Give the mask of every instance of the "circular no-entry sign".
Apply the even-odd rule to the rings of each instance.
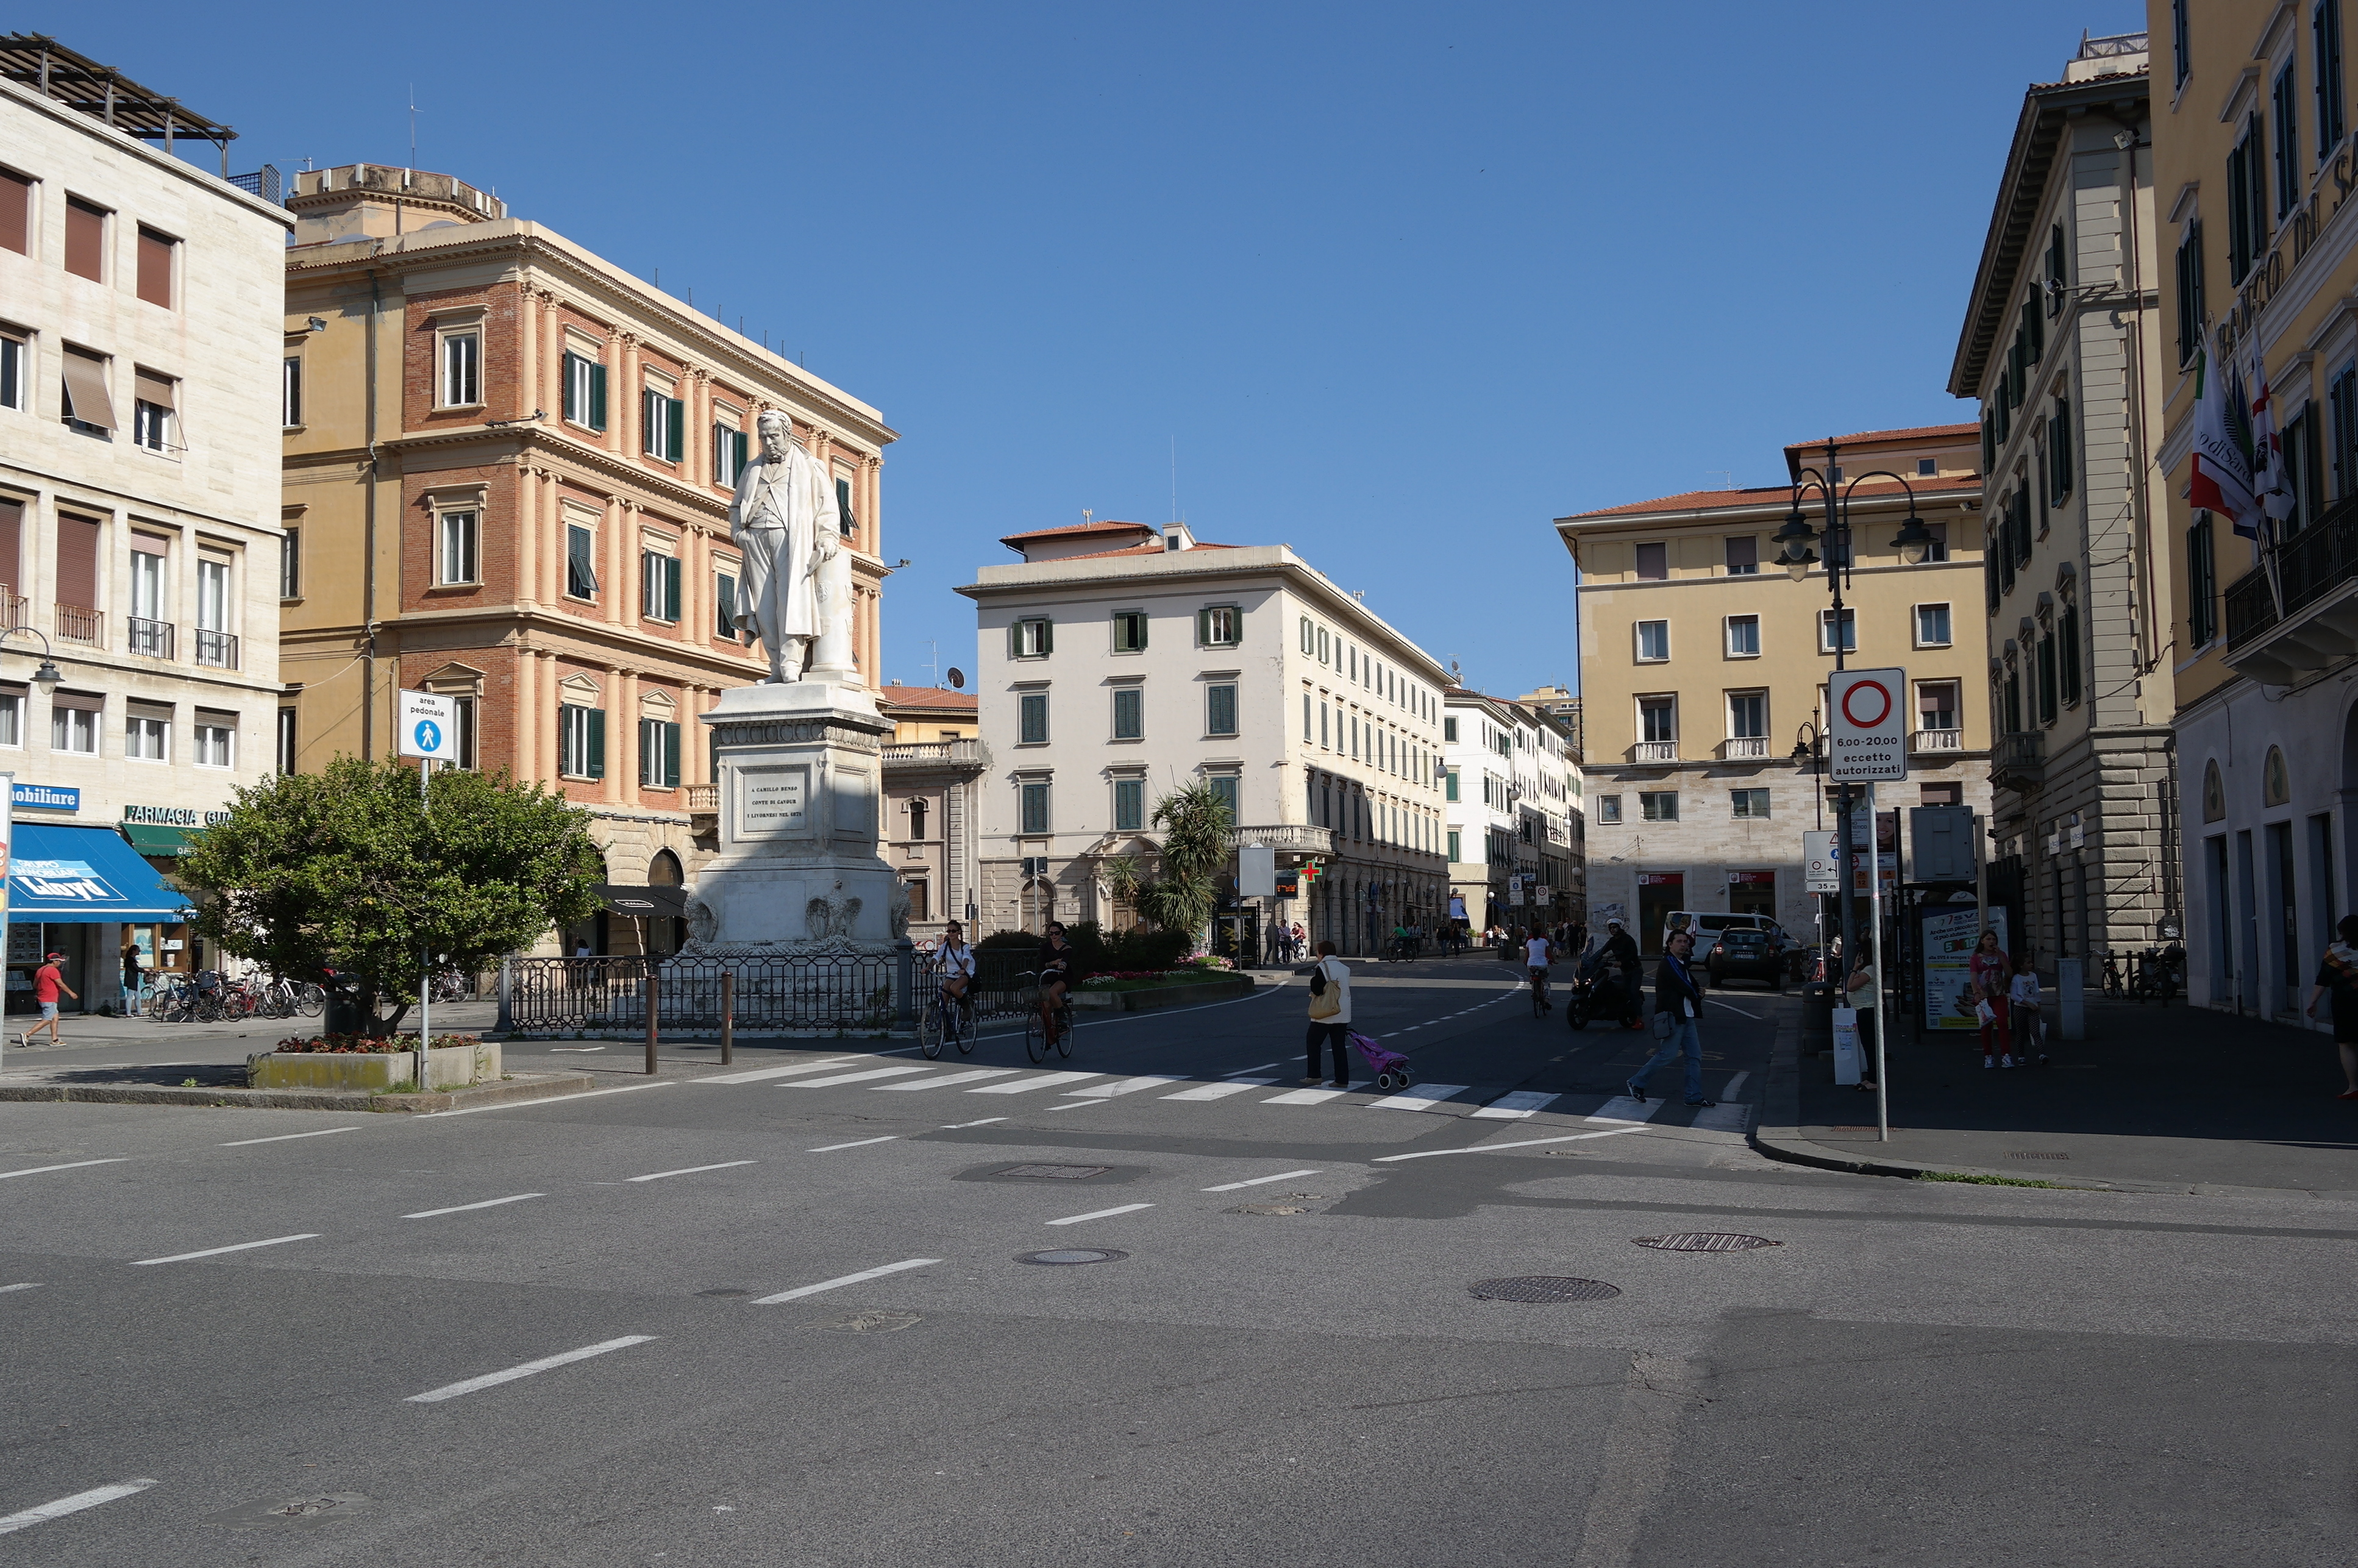
[[[1875,680],[1866,678],[1851,686],[1844,693],[1842,701],[1843,713],[1849,724],[1860,730],[1873,729],[1882,724],[1891,712],[1893,699],[1888,689]]]

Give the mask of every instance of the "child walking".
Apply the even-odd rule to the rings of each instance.
[[[2041,1011],[2040,982],[2032,960],[2026,957],[2017,959],[2008,995],[2008,1010],[2011,1023],[2013,1052],[2005,1061],[2006,1066],[2047,1064]]]

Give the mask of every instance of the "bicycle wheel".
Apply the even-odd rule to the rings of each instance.
[[[961,1055],[971,1054],[974,1043],[974,1031],[972,1019],[964,1006],[952,1003],[946,1013],[948,1032]]]
[[[193,1009],[195,1021],[200,1022],[216,1022],[222,1020],[222,1008],[219,1001],[210,997],[199,1000]]]
[[[1060,1057],[1070,1058],[1073,1049],[1072,1041],[1073,1024],[1069,1007],[1063,1007],[1058,1010],[1057,1020],[1058,1033],[1055,1043]]]
[[[1044,1062],[1047,1053],[1047,1044],[1041,1017],[1035,1008],[1027,1017],[1025,1046],[1028,1058],[1035,1065]]]
[[[927,1059],[937,1059],[941,1054],[945,1023],[946,1004],[937,1000],[921,1010],[918,1020],[919,1043],[922,1053]]]
[[[299,1010],[305,1016],[318,1017],[322,1015],[326,1001],[324,988],[315,983],[308,983],[303,987],[300,994]]]
[[[1541,987],[1537,981],[1531,984],[1531,1014],[1536,1019],[1541,1016],[1545,1010],[1545,995]]]

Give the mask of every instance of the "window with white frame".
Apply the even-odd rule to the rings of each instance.
[[[1642,819],[1648,821],[1675,821],[1679,819],[1678,796],[1675,792],[1645,792],[1639,795]]]
[[[1219,737],[1235,736],[1238,732],[1237,685],[1228,682],[1208,684],[1206,688],[1206,732],[1209,736]]]
[[[716,634],[725,639],[736,636],[737,595],[739,565],[733,559],[717,559],[715,563],[716,618]]]
[[[1299,627],[1301,652],[1306,655],[1314,654],[1315,649],[1314,623],[1307,617],[1300,617]]]
[[[27,338],[10,330],[0,330],[0,408],[25,412],[29,375],[29,345]]]
[[[1639,662],[1662,662],[1670,658],[1670,641],[1669,623],[1667,620],[1650,620],[1636,622],[1637,658]]]
[[[134,443],[146,450],[160,453],[179,449],[175,427],[178,382],[142,369],[135,369],[135,413],[133,435]]]
[[[299,526],[289,525],[285,528],[281,542],[279,579],[281,599],[294,599],[301,596],[301,530]]]
[[[1141,830],[1144,825],[1144,781],[1137,778],[1119,778],[1113,781],[1113,827],[1120,831]]]
[[[1137,653],[1145,651],[1148,645],[1149,620],[1147,612],[1136,609],[1113,611],[1111,625],[1113,651],[1117,653]]]
[[[607,370],[596,354],[569,351],[563,355],[561,373],[561,418],[594,431],[603,431],[607,425]]]
[[[19,749],[23,748],[27,696],[23,689],[14,690],[0,690],[0,748]]]
[[[462,770],[474,771],[479,767],[479,697],[471,693],[452,697],[455,765]]]
[[[1237,646],[1241,642],[1241,608],[1231,605],[1207,607],[1199,611],[1199,640],[1205,647]]]
[[[1728,737],[1735,740],[1761,740],[1767,736],[1768,694],[1764,691],[1729,692],[1727,698]]]
[[[302,423],[302,360],[300,355],[289,355],[284,359],[282,366],[282,425],[289,429],[299,427]]]
[[[442,511],[437,516],[437,583],[443,585],[473,585],[479,581],[479,514],[473,509]]]
[[[282,707],[277,711],[275,739],[276,771],[282,775],[290,775],[297,772],[298,758],[297,709],[292,707]]]
[[[567,528],[567,595],[577,599],[594,600],[600,590],[593,562],[594,535],[590,527],[578,524],[569,524]]]
[[[1819,611],[1819,624],[1821,653],[1831,653],[1835,650],[1837,635],[1835,611],[1829,609]],[[1857,648],[1855,610],[1845,607],[1840,613],[1839,639],[1844,652],[1853,652]]]
[[[723,488],[733,489],[749,461],[750,454],[750,438],[747,433],[731,421],[716,422],[713,427],[714,482]]]
[[[1047,657],[1053,650],[1053,624],[1047,618],[1023,618],[1011,623],[1010,633],[1010,654],[1014,659]]]
[[[194,762],[200,767],[225,769],[233,766],[235,724],[233,715],[199,711],[192,727]]]
[[[1733,818],[1753,820],[1768,819],[1770,815],[1770,791],[1763,786],[1730,790]]]
[[[680,619],[682,607],[681,563],[676,557],[662,551],[647,549],[642,555],[642,613],[644,618],[660,622],[676,622]]]
[[[1758,614],[1728,615],[1725,622],[1725,656],[1733,658],[1752,658],[1760,655],[1760,635],[1759,618]]]
[[[683,460],[685,402],[657,387],[650,386],[643,394],[643,451],[647,455],[675,463]]]
[[[604,776],[605,752],[605,713],[602,709],[568,703],[559,706],[559,764],[562,776],[597,780]]]
[[[52,749],[59,752],[92,755],[99,752],[98,739],[102,710],[93,699],[84,706],[84,699],[68,699],[61,695],[52,699]]]
[[[1914,606],[1915,645],[1920,648],[1950,646],[1952,642],[1952,623],[1951,606],[1946,603],[1924,603]]]
[[[438,346],[440,362],[438,382],[439,406],[449,408],[475,406],[481,404],[481,332],[472,329],[442,333]]]
[[[1112,691],[1112,738],[1117,741],[1135,741],[1143,739],[1143,696],[1141,687],[1135,684],[1115,687]]]
[[[1952,681],[1918,683],[1919,730],[1936,731],[1951,731],[1959,729],[1959,683]]]
[[[159,762],[168,761],[170,720],[167,718],[133,712],[126,717],[124,754],[127,759]]]
[[[1674,695],[1641,697],[1638,699],[1642,740],[1649,743],[1674,742],[1678,738],[1677,729],[1676,698]]]

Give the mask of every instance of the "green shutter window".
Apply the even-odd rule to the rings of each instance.
[[[581,422],[582,415],[578,387],[583,379],[580,373],[581,358],[568,351],[561,358],[561,416],[568,421]]]
[[[666,558],[665,577],[664,619],[676,623],[681,618],[682,566],[676,558]]]
[[[606,755],[605,746],[606,731],[606,714],[602,708],[587,709],[587,776],[592,779],[602,779],[605,775]]]
[[[1119,741],[1142,739],[1142,692],[1138,687],[1117,687],[1113,692],[1113,738]]]
[[[2021,321],[2027,342],[2028,362],[2036,363],[2043,355],[2044,344],[2044,317],[2039,307],[2036,291],[2022,302],[2020,313]]]
[[[2075,465],[2069,402],[2059,399],[2050,423],[2050,476],[2053,500],[2059,503],[2071,494],[2075,481]]]
[[[1215,797],[1225,808],[1228,825],[1233,826],[1238,820],[1240,779],[1236,774],[1219,774],[1211,776],[1208,781]]]
[[[686,406],[684,400],[676,398],[664,399],[667,406],[665,425],[666,438],[665,456],[675,464],[684,460],[684,421]]]
[[[592,562],[592,535],[588,528],[577,525],[568,525],[567,591],[569,596],[584,599],[594,599],[599,590]]]
[[[851,484],[849,479],[838,477],[835,481],[838,510],[838,526],[841,534],[849,537],[856,533],[857,521],[852,503]]]
[[[1043,692],[1028,692],[1021,695],[1019,701],[1019,741],[1022,745],[1045,744],[1048,740],[1048,696]]]
[[[2076,605],[2067,604],[2059,618],[2059,655],[2061,698],[2065,706],[2077,705],[2082,696],[2082,674],[2079,641],[2079,619]]]
[[[1207,708],[1207,734],[1215,736],[1234,736],[1237,732],[1237,687],[1229,684],[1217,684],[1206,687]]]
[[[642,451],[648,456],[659,455],[661,449],[661,426],[664,404],[667,401],[654,390],[649,388],[642,390]]]
[[[1444,798],[1450,802],[1457,802],[1460,798],[1460,774],[1453,769],[1444,775]]]
[[[1138,830],[1143,827],[1142,780],[1117,780],[1114,786],[1114,826],[1117,830]]]
[[[716,602],[718,613],[716,632],[722,636],[733,636],[736,632],[736,579],[729,573],[717,574],[716,588]]]
[[[682,724],[672,721],[663,724],[664,757],[662,782],[664,788],[676,788],[680,783],[681,762]]]
[[[608,368],[602,363],[594,363],[590,368],[590,416],[588,423],[591,428],[602,432],[608,428]]]

